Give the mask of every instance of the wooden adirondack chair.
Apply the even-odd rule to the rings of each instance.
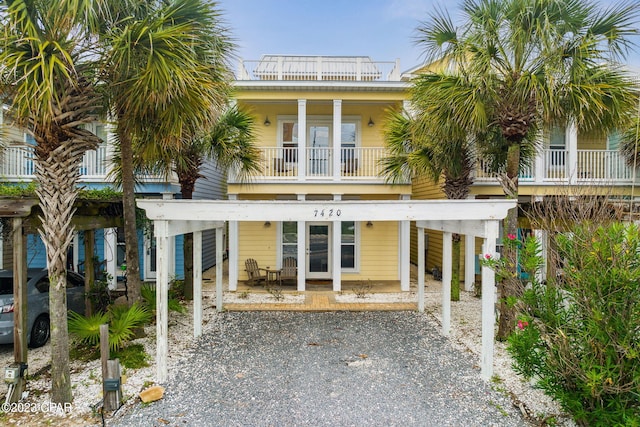
[[[254,259],[250,258],[245,261],[245,270],[248,276],[247,284],[255,286],[261,283],[261,282],[266,283],[267,279],[267,275],[266,270],[258,267],[258,262]]]
[[[297,260],[292,257],[288,257],[283,259],[282,267],[280,275],[281,282],[288,281],[293,281],[297,284]]]

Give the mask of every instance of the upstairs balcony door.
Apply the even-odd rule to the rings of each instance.
[[[325,176],[331,173],[330,167],[331,163],[331,128],[329,125],[315,124],[308,125],[307,143],[308,147],[308,156],[309,162],[307,170],[310,175],[314,175]]]

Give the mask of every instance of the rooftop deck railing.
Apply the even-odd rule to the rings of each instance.
[[[240,62],[236,78],[241,81],[245,80],[290,81],[401,81],[401,75],[399,61],[372,61],[367,58],[303,57],[297,57],[293,60],[289,60],[285,57],[270,57],[260,60],[245,60]]]

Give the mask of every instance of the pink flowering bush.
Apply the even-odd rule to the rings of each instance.
[[[538,387],[556,399],[574,418],[579,425],[611,425],[640,426],[640,230],[634,225],[616,223],[612,225],[598,227],[586,225],[573,228],[572,233],[555,235],[555,243],[563,263],[563,276],[561,281],[552,276],[543,281],[537,279],[542,260],[539,245],[533,237],[520,242],[508,236],[504,244],[518,244],[520,268],[527,273],[528,281],[525,292],[517,304],[520,314],[517,318],[515,331],[508,339],[508,350],[513,357],[516,371],[528,378],[534,379]],[[490,257],[483,259],[483,264],[494,268],[498,277],[504,265],[497,259]]]

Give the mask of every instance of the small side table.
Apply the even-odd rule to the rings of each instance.
[[[267,284],[273,282],[278,282],[280,286],[282,286],[281,279],[281,274],[282,270],[280,269],[272,269],[268,266],[266,269],[265,267],[267,279]]]

